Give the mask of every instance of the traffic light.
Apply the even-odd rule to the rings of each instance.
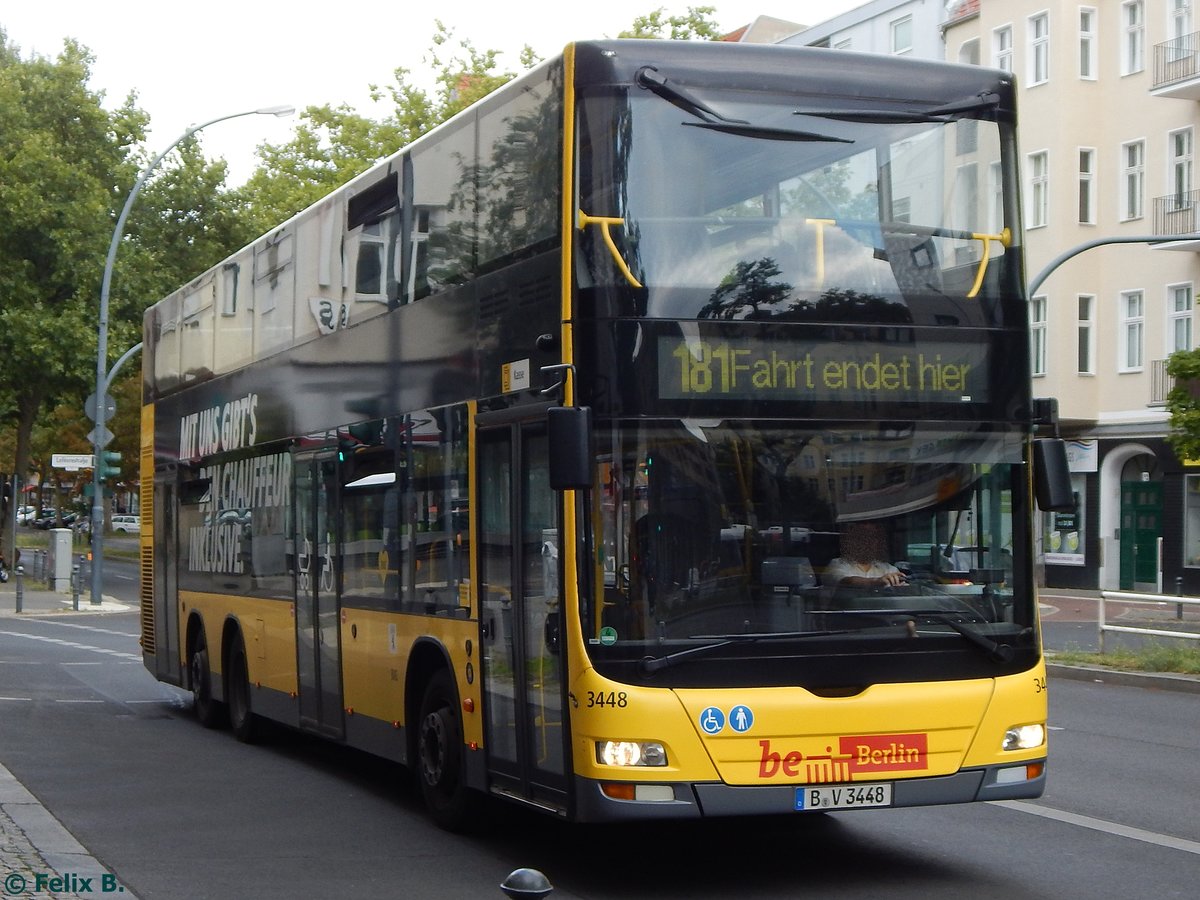
[[[102,451],[98,465],[99,470],[98,475],[101,480],[119,477],[121,473],[120,463],[121,459],[121,453],[114,451]]]

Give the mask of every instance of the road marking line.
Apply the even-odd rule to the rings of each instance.
[[[115,657],[119,659],[141,661],[141,656],[118,651],[44,636],[18,632],[0,631],[0,636],[8,636],[29,639],[71,648],[85,650]]]
[[[18,697],[0,696],[0,702],[32,702],[32,697]]]
[[[91,632],[99,633],[131,638],[135,638],[139,636],[139,632],[127,632],[76,623],[62,622],[43,618],[29,621],[35,621],[39,624],[47,624],[60,627],[80,629]]]
[[[1106,833],[1194,854],[1200,855],[1200,842],[1165,835],[1100,819],[1059,810],[1025,801],[997,800],[989,803],[1018,811]]]

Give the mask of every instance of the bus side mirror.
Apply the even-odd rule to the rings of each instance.
[[[1072,488],[1065,441],[1059,438],[1034,440],[1033,446],[1035,494],[1038,506],[1044,511],[1069,511],[1075,508],[1075,499]]]
[[[552,407],[547,412],[547,421],[549,452],[549,478],[551,488],[557,491],[590,489],[593,482],[593,455],[591,447],[592,435],[590,407]]]

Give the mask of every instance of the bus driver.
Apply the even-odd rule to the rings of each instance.
[[[841,556],[829,561],[823,581],[832,593],[840,587],[867,588],[897,587],[906,584],[906,577],[898,568],[886,561],[887,553],[886,532],[880,524],[869,522],[857,522],[850,525],[841,537]]]

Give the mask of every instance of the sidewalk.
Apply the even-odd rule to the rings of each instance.
[[[43,615],[95,613],[113,613],[128,612],[137,608],[133,604],[123,603],[112,597],[103,595],[99,604],[91,604],[90,587],[85,588],[78,597],[78,609],[75,608],[74,593],[51,591],[43,584],[24,577],[21,584],[20,615],[39,616]],[[0,617],[17,616],[17,580],[14,574],[7,583],[0,584]]]
[[[102,893],[118,892],[124,898],[135,899],[126,887],[105,880],[113,877],[28,790],[0,762],[0,882],[4,896],[26,896],[44,898],[90,898]],[[0,618],[73,616],[83,614],[127,612],[135,608],[106,596],[100,604],[92,605],[88,594],[81,595],[76,613],[73,594],[50,591],[43,585],[23,578],[20,614],[16,612],[17,585],[15,575],[8,583],[0,584]]]
[[[0,763],[0,881],[5,896],[31,896],[54,898],[87,898],[102,893],[119,893],[124,900],[137,900],[128,889],[116,883],[114,878],[11,773]]]

